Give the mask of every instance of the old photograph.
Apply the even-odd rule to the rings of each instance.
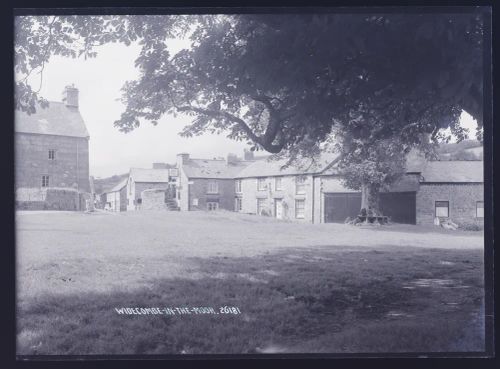
[[[207,14],[157,11],[150,14],[54,12],[18,9],[14,21],[14,110],[16,265],[16,353],[18,358],[57,355],[252,355],[260,357],[292,354],[485,356],[491,343],[486,283],[490,277],[484,260],[490,212],[486,140],[491,117],[485,92],[491,86],[488,56],[490,8],[475,7],[435,11],[402,7],[385,13],[368,8],[338,11],[334,7],[320,11],[268,11]]]

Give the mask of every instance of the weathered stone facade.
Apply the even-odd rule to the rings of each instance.
[[[142,202],[141,200],[140,210],[166,210],[165,195],[166,194],[165,190],[159,189],[148,189],[141,192],[141,196]]]
[[[49,187],[72,188],[84,192],[90,192],[89,177],[89,142],[87,138],[63,136],[32,134],[26,133],[15,133],[15,155],[16,188],[40,188],[42,185],[42,175],[49,175]],[[55,150],[55,157],[53,160],[49,159],[49,150]]]
[[[234,181],[233,179],[206,179],[196,178],[191,180],[191,184],[189,184],[189,205],[187,210],[208,210],[207,202],[214,202],[218,204],[218,209],[222,209],[234,211],[235,192]],[[209,181],[215,182],[217,187],[217,193],[209,193]]]
[[[63,102],[50,102],[47,107],[38,106],[35,114],[29,114],[16,110],[15,115],[15,176],[16,202],[18,208],[32,208],[66,210],[83,210],[92,208],[91,189],[89,173],[89,134],[78,108],[78,90],[73,86],[67,86],[64,91]]]
[[[257,178],[241,178],[241,194],[238,194],[242,202],[242,213],[257,214],[258,201],[262,204],[267,214],[276,218],[277,207],[281,202],[281,209],[282,219],[289,220],[295,220],[299,222],[313,222],[313,175],[304,175],[304,190],[297,194],[296,187],[296,180],[297,176],[281,176],[259,177],[264,178],[265,190],[259,189]],[[297,218],[296,205],[298,200],[303,202],[304,206],[303,217]],[[276,181],[278,177],[281,182],[281,190],[276,190]]]
[[[451,184],[443,183],[441,184],[421,183],[416,199],[417,215],[417,224],[428,225],[434,224],[435,212],[435,201],[449,201],[449,219],[458,224],[465,223],[465,224],[472,223],[483,224],[485,218],[480,218],[476,217],[476,210],[477,202],[484,202],[484,187],[483,183],[459,183]]]

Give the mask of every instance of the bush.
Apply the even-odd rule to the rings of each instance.
[[[264,216],[270,216],[272,215],[270,211],[267,209],[265,208],[261,210],[261,215]]]
[[[479,224],[475,223],[461,223],[460,225],[459,223],[459,228],[466,231],[481,231],[483,230],[483,226]]]

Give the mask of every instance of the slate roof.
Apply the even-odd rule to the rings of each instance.
[[[232,179],[237,177],[238,173],[245,169],[247,166],[252,165],[253,161],[246,161],[240,160],[234,163],[228,163],[223,159],[189,159],[188,163],[182,165],[182,169],[188,178],[202,178],[225,179]]]
[[[77,107],[69,107],[60,102],[51,102],[47,108],[37,107],[36,113],[29,115],[27,113],[15,110],[15,132],[24,133],[45,134],[52,135],[78,137],[90,137],[82,117]]]
[[[102,192],[105,193],[117,192],[124,188],[126,185],[128,181],[128,177],[118,183],[118,184],[111,188],[105,191]]]
[[[440,183],[481,183],[484,181],[483,172],[483,161],[430,161],[426,163],[421,171],[422,178],[421,183],[429,182]]]
[[[167,183],[169,179],[169,169],[155,169],[135,168],[131,168],[129,176],[135,182],[161,183]]]
[[[299,160],[296,164],[288,166],[287,168],[281,169],[286,163],[287,159],[274,160],[272,156],[258,160],[251,164],[236,175],[236,178],[266,177],[271,176],[295,175],[308,174],[313,174],[320,173],[326,169],[339,154],[325,153],[320,156],[316,165],[311,165],[311,160],[306,158]]]

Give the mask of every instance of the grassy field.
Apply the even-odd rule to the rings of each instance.
[[[313,225],[289,223],[269,218],[224,212],[213,213],[135,212],[116,214],[50,213],[20,212],[16,215],[17,227],[17,354],[195,354],[199,353],[412,352],[478,351],[484,350],[483,281],[483,233],[451,231],[413,226],[397,225],[367,229],[338,224]],[[240,314],[131,315],[117,314],[116,307],[212,307],[216,313],[223,306],[239,307]]]

